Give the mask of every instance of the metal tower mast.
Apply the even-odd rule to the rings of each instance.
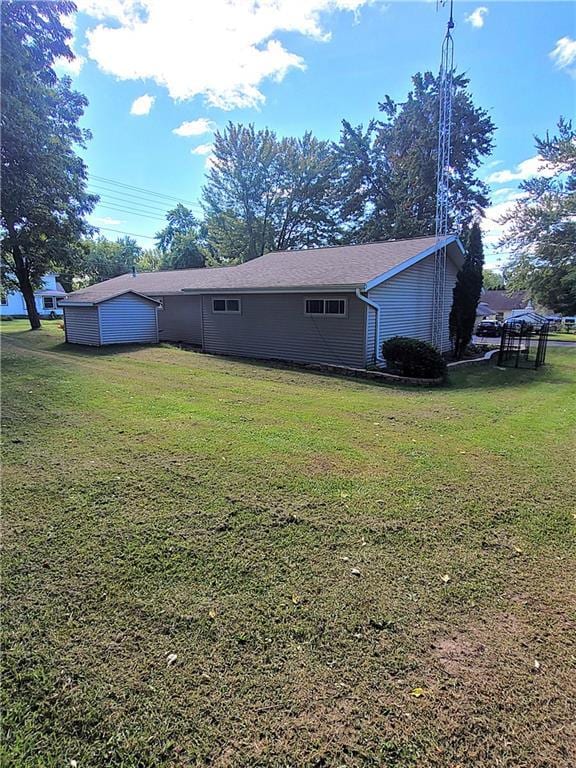
[[[454,54],[454,44],[451,32],[454,27],[453,14],[453,0],[450,0],[450,15],[443,43],[439,79],[439,121],[437,155],[437,184],[435,230],[437,244],[445,241],[448,231],[450,167],[452,113]],[[444,306],[446,259],[446,246],[442,245],[435,253],[432,324],[432,344],[441,351],[444,327]]]

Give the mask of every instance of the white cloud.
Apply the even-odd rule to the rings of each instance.
[[[147,94],[145,94],[137,98],[133,102],[130,110],[130,114],[138,116],[148,115],[155,101],[155,97],[151,96]]]
[[[562,37],[557,42],[555,48],[551,51],[549,55],[558,69],[565,69],[571,76],[576,78],[576,67],[571,66],[576,62],[576,41],[568,37]]]
[[[357,14],[361,8],[378,0],[246,0],[239,2],[228,0],[195,0],[191,3],[180,0],[78,0],[80,10],[101,21],[87,31],[88,53],[103,71],[124,80],[149,79],[166,88],[173,100],[187,100],[202,94],[209,104],[224,109],[259,106],[265,99],[260,87],[267,78],[280,82],[291,69],[305,69],[303,58],[284,47],[277,35],[288,32],[297,33],[321,42],[331,38],[322,25],[322,17],[330,12],[345,11]]]
[[[174,134],[185,137],[194,136],[198,136],[213,131],[215,127],[213,123],[208,118],[199,118],[192,121],[186,121],[172,131]]]
[[[486,178],[486,182],[490,184],[508,183],[514,181],[521,181],[536,176],[545,177],[549,177],[553,176],[555,172],[553,166],[547,163],[539,156],[535,156],[523,161],[516,166],[514,170],[506,169],[492,173]]]
[[[483,28],[485,21],[485,17],[489,12],[487,7],[482,6],[477,8],[465,18],[465,21],[469,23],[476,28]]]
[[[117,226],[125,223],[124,221],[105,216],[103,217],[95,216],[91,216],[91,222],[96,226]]]
[[[213,144],[208,143],[204,143],[197,146],[192,149],[190,153],[197,155],[209,155],[213,148]]]
[[[69,60],[63,57],[60,57],[55,60],[54,65],[59,72],[73,76],[77,76],[80,72],[86,60],[85,58],[76,54],[74,60]]]
[[[509,189],[505,199],[499,201],[485,210],[485,215],[481,222],[483,241],[486,252],[486,257],[487,263],[494,267],[497,263],[497,257],[502,256],[498,248],[498,243],[502,238],[506,231],[506,226],[501,223],[502,217],[511,211],[518,200],[527,195],[518,190]]]
[[[79,74],[86,60],[85,58],[77,53],[75,49],[77,44],[76,35],[76,15],[63,15],[61,18],[61,23],[71,31],[72,36],[68,42],[68,46],[74,54],[74,59],[70,60],[63,57],[59,57],[55,59],[54,66],[60,73],[75,76]]]

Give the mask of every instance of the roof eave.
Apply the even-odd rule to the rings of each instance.
[[[198,295],[209,294],[229,294],[290,293],[333,293],[354,292],[357,288],[364,289],[365,283],[356,283],[354,284],[318,285],[259,287],[228,287],[224,288],[220,287],[200,288],[183,288],[181,292],[187,294],[194,294]]]
[[[455,235],[451,235],[443,239],[438,241],[428,248],[420,252],[367,282],[366,289],[368,291],[374,288],[433,254],[442,247],[455,243],[461,252],[462,256],[466,253],[463,245],[459,238]]]

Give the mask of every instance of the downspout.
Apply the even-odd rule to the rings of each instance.
[[[370,307],[375,310],[375,329],[374,340],[375,350],[374,348],[375,363],[384,362],[384,360],[380,354],[380,306],[363,295],[360,288],[357,288],[355,292],[358,299],[362,301]]]

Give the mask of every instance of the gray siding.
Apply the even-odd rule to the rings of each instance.
[[[330,317],[309,317],[304,314],[305,297],[324,297],[324,294],[299,294],[238,294],[241,300],[241,314],[220,314],[212,312],[212,300],[217,294],[202,296],[204,348],[207,352],[268,359],[281,359],[298,362],[318,362],[363,367],[365,363],[365,305],[353,294],[326,294],[331,298],[347,298],[348,313],[346,318]]]
[[[432,337],[432,316],[434,265],[434,255],[428,257],[369,291],[368,298],[380,305],[380,341],[397,335],[406,336],[430,342]],[[452,301],[452,294],[458,269],[451,259],[447,257],[444,308],[443,352],[450,348],[448,322]],[[366,344],[367,358],[371,363],[374,359],[375,311],[369,310]]]
[[[157,305],[138,296],[126,294],[101,303],[98,307],[100,315],[101,344],[127,343],[156,343],[158,339],[157,318]]]
[[[196,295],[184,296],[155,296],[151,298],[157,298],[163,300],[163,309],[158,310],[159,337],[161,341],[186,342],[184,343],[202,345],[201,306],[201,297]]]
[[[66,339],[70,343],[90,345],[100,345],[100,337],[98,315],[98,307],[66,307],[64,310],[64,318],[66,333]]]

